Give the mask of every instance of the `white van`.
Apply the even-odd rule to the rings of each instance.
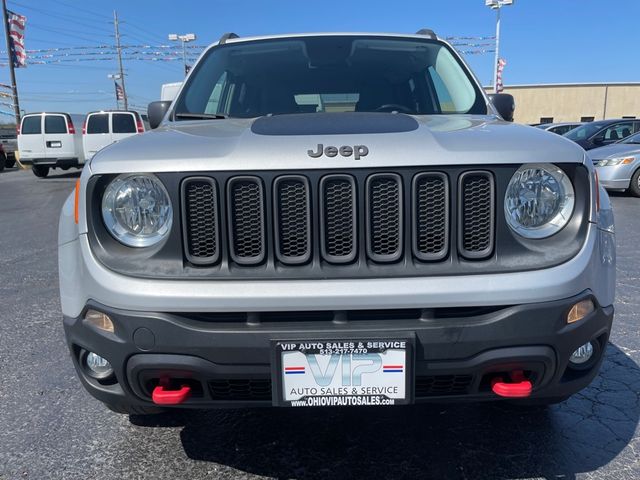
[[[50,168],[60,168],[66,170],[72,167],[81,168],[85,161],[82,145],[82,136],[80,130],[76,131],[75,125],[80,125],[84,116],[75,114],[51,112],[25,114],[22,118],[17,138],[20,163],[32,166],[32,172],[39,177],[47,177]]]
[[[139,113],[134,111],[114,110],[108,111],[91,112],[87,114],[83,127],[83,144],[84,154],[87,160],[91,159],[99,150],[113,143],[128,137],[145,131],[145,123]]]
[[[181,87],[183,82],[175,82],[171,83],[163,84],[161,88],[161,101],[173,101],[177,95]]]

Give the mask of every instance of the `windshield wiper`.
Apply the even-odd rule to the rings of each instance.
[[[183,113],[175,113],[174,116],[175,118],[194,119],[225,119],[229,118],[225,115],[219,114],[197,113],[181,112]]]

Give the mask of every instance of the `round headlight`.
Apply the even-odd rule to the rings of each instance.
[[[551,164],[535,164],[522,166],[513,176],[507,188],[504,204],[504,208],[507,222],[512,230],[524,237],[537,239],[549,237],[563,228],[568,222],[573,212],[575,201],[574,190],[571,181],[561,169]]]
[[[155,176],[148,174],[127,174],[118,176],[107,187],[102,200],[102,214],[104,222],[109,232],[120,242],[130,247],[147,247],[156,244],[166,236],[171,228],[173,213],[170,198],[163,184]]]

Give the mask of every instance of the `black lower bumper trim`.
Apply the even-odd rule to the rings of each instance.
[[[162,375],[190,385],[193,393],[184,407],[233,407],[271,405],[271,341],[275,339],[316,339],[321,338],[354,339],[405,333],[415,337],[414,388],[415,402],[451,400],[474,401],[498,399],[491,391],[491,378],[507,375],[514,370],[522,370],[534,385],[533,398],[557,398],[569,396],[587,386],[598,372],[602,354],[589,370],[575,371],[569,367],[569,357],[576,348],[590,341],[598,342],[600,354],[604,351],[611,327],[613,308],[596,305],[596,310],[581,321],[567,326],[566,314],[577,301],[592,297],[588,291],[564,300],[491,309],[479,315],[421,319],[366,319],[366,311],[360,311],[358,321],[316,321],[294,322],[289,319],[262,324],[202,321],[197,315],[182,316],[175,314],[127,312],[92,303],[86,306],[109,314],[115,326],[115,334],[98,331],[78,318],[65,318],[65,330],[79,376],[90,393],[107,404],[151,405],[151,392]],[[115,370],[115,379],[110,384],[96,381],[84,372],[76,353],[81,349],[95,352],[109,360]]]

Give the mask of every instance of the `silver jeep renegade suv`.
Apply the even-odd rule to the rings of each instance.
[[[65,331],[74,364],[85,389],[115,411],[148,414],[169,407],[395,405],[431,401],[510,399],[525,403],[557,403],[588,385],[598,372],[612,324],[615,277],[615,243],[610,203],[582,149],[571,141],[534,128],[512,124],[513,99],[505,94],[487,97],[457,52],[428,29],[413,35],[371,34],[306,34],[242,39],[230,33],[204,52],[173,102],[153,102],[148,109],[153,131],[121,141],[99,152],[86,168],[62,211],[59,234],[60,287]]]

